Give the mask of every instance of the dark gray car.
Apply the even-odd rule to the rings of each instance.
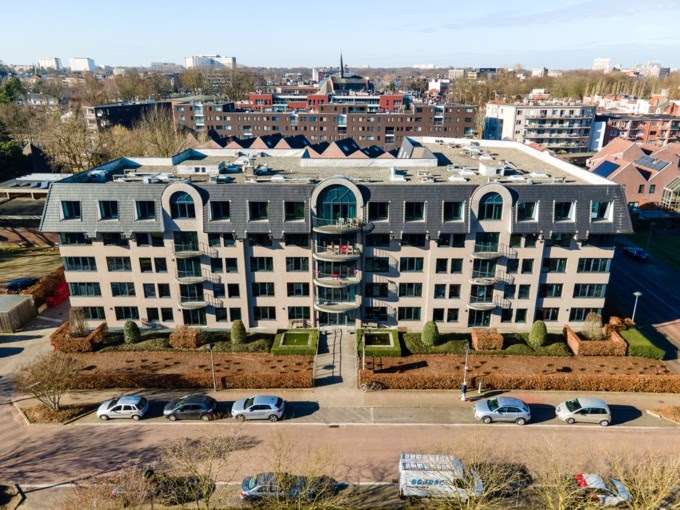
[[[217,411],[217,401],[209,396],[201,394],[192,394],[170,401],[165,405],[163,413],[165,417],[171,421],[190,419],[199,419],[208,421],[216,417]]]
[[[531,419],[530,407],[520,399],[509,397],[498,397],[476,401],[474,407],[474,418],[487,424],[494,422],[513,422],[519,425],[527,424]]]

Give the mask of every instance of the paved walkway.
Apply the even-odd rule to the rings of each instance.
[[[357,387],[357,364],[355,353],[355,333],[346,329],[336,328],[321,331],[320,335],[318,352],[315,360],[315,379],[317,388],[325,390],[342,391],[355,391]]]

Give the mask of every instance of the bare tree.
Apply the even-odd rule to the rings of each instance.
[[[63,510],[95,509],[100,510],[116,510],[122,508],[138,508],[154,501],[154,487],[152,479],[140,468],[135,467],[122,470],[109,476],[88,480],[84,483],[78,485],[67,497],[63,504]]]
[[[178,153],[187,148],[188,144],[186,136],[177,127],[171,114],[158,110],[153,110],[145,116],[135,129],[135,132],[144,143],[145,153],[159,157],[168,157]]]
[[[72,307],[69,312],[69,327],[70,333],[74,336],[78,337],[85,336],[87,330],[85,320],[85,314],[83,309],[79,307]]]
[[[613,477],[622,481],[630,491],[632,498],[630,506],[633,510],[650,510],[659,508],[680,509],[680,457],[671,455],[666,456],[648,453],[631,458],[615,458],[612,464],[611,473]]]
[[[30,394],[45,406],[54,411],[59,411],[61,407],[61,401],[65,393],[73,388],[74,382],[81,368],[80,362],[72,356],[57,351],[39,357],[34,363],[23,368],[17,376],[17,386],[19,390]]]

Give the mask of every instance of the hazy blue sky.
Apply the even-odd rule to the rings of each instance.
[[[0,24],[0,60],[11,63],[35,63],[40,56],[92,56],[99,65],[147,65],[152,61],[183,62],[184,55],[201,54],[235,55],[241,64],[268,66],[323,65],[335,63],[341,47],[349,65],[393,66],[431,63],[440,66],[500,66],[521,63],[529,67],[590,67],[593,57],[608,56],[624,66],[655,60],[680,68],[680,0],[407,0],[277,0],[240,1],[140,0],[27,0],[3,2]]]

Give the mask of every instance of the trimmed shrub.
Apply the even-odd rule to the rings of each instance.
[[[316,329],[294,329],[289,332],[301,333],[303,332],[309,334],[309,339],[307,345],[289,345],[285,344],[284,340],[286,332],[282,332],[277,334],[274,340],[273,346],[271,348],[271,353],[275,355],[297,355],[314,356],[317,351],[317,347],[319,339],[319,331]]]
[[[245,342],[247,334],[245,327],[242,320],[238,319],[233,322],[231,331],[230,335],[232,344],[241,344]]]
[[[494,328],[473,328],[471,331],[471,337],[473,349],[477,351],[500,350],[503,348],[503,336]]]
[[[665,350],[655,345],[652,341],[636,328],[631,328],[618,332],[628,344],[628,356],[636,356],[662,360],[665,356]]]
[[[233,344],[230,342],[224,341],[213,343],[213,352],[232,352],[236,353],[239,352],[248,353],[250,352],[269,353],[272,347],[272,341],[269,339],[264,338],[260,338],[241,344]]]
[[[439,333],[437,325],[434,321],[428,321],[425,325],[422,332],[421,339],[423,344],[427,346],[435,346],[439,341]]]
[[[147,338],[135,343],[126,343],[108,346],[102,348],[97,352],[133,351],[167,351],[172,350],[168,338]]]
[[[368,357],[398,357],[402,356],[402,352],[398,330],[394,329],[360,329],[356,330],[357,352],[360,357],[364,352],[363,343],[364,335],[379,334],[388,335],[390,339],[390,345],[365,345],[365,355]],[[420,338],[420,334],[416,335]]]
[[[604,339],[604,334],[602,321],[602,317],[598,314],[594,312],[589,312],[585,319],[584,328],[582,333],[584,337],[588,340],[593,340],[595,341]]]
[[[530,332],[528,338],[528,345],[533,349],[537,349],[543,346],[545,342],[547,335],[547,329],[545,323],[541,320],[536,320],[533,324]]]
[[[176,349],[196,349],[201,346],[201,332],[197,329],[184,325],[175,329],[169,336],[169,345]]]
[[[125,344],[131,344],[139,342],[141,336],[139,328],[135,322],[131,320],[129,320],[124,323],[123,332],[123,336]]]

